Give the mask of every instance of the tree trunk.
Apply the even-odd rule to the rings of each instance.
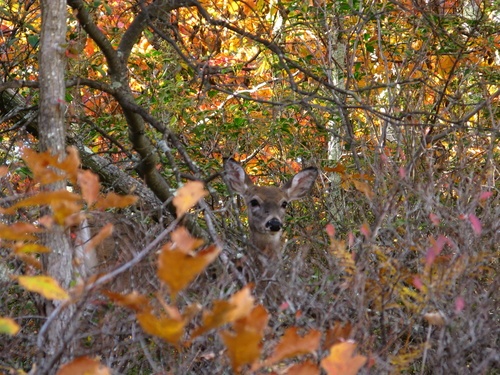
[[[65,62],[66,27],[67,9],[65,0],[41,0],[42,18],[39,63],[39,76],[40,92],[39,115],[38,119],[40,151],[49,150],[61,159],[65,157],[65,76]],[[67,361],[71,354],[71,350],[68,346],[72,323],[71,318],[74,312],[74,307],[70,305],[57,311],[57,302],[47,302],[47,316],[58,314],[48,327],[42,347],[45,357],[40,365],[40,373],[52,371],[58,363]],[[43,241],[52,251],[43,260],[45,272],[57,280],[63,288],[68,288],[72,279],[73,257],[70,239],[64,227],[55,225],[51,231],[44,236]],[[48,186],[50,190],[66,189],[66,182],[62,181]]]

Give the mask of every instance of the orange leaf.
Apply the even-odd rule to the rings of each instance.
[[[250,287],[247,286],[235,294],[228,301],[218,300],[220,301],[215,301],[212,310],[204,313],[202,319],[203,325],[194,332],[192,336],[196,337],[205,332],[244,317],[248,315],[253,310],[254,300],[250,293]]]
[[[16,241],[34,241],[38,238],[29,233],[36,233],[41,231],[34,226],[30,224],[24,223],[15,223],[11,225],[6,225],[0,224],[0,238],[5,240]]]
[[[111,375],[111,370],[102,364],[97,360],[87,357],[79,357],[70,362],[65,364],[61,367],[57,373],[57,375]]]
[[[65,179],[65,176],[60,173],[60,172],[53,169],[57,167],[58,163],[58,155],[52,155],[50,151],[39,153],[28,148],[22,149],[22,157],[29,169],[32,171],[34,180],[39,182],[44,185],[56,182]]]
[[[0,334],[4,334],[11,335],[11,336],[16,335],[19,331],[21,327],[12,319],[7,317],[0,317]]]
[[[52,206],[57,205],[58,202],[62,201],[71,202],[75,202],[80,200],[79,196],[66,190],[58,190],[56,191],[52,191],[40,192],[33,196],[23,199],[19,201],[15,204],[7,209],[3,210],[7,214],[14,214],[18,208],[39,205],[48,205]]]
[[[318,349],[321,337],[321,333],[316,330],[311,330],[309,333],[302,337],[297,334],[298,328],[296,327],[290,327],[285,332],[278,345],[275,347],[273,355],[266,361],[267,366],[273,364],[287,358],[291,358],[302,354],[313,353]]]
[[[170,244],[168,244],[162,248],[158,261],[158,277],[169,286],[172,296],[175,296],[178,292],[186,287],[198,274],[204,270],[206,266],[216,258],[220,252],[219,248],[213,245],[193,255],[187,254],[183,251],[172,248]]]
[[[359,355],[353,355],[357,345],[351,342],[342,342],[331,347],[329,356],[325,358],[321,361],[321,365],[328,375],[356,375],[361,367],[366,363],[367,357]]]
[[[95,208],[104,210],[110,208],[124,208],[129,206],[135,203],[139,199],[135,196],[129,195],[119,195],[113,192],[109,192],[106,196],[98,198]]]
[[[184,332],[185,320],[183,319],[176,319],[164,316],[158,318],[149,312],[141,312],[137,314],[137,318],[141,326],[146,333],[159,337],[172,344],[177,344],[180,340]]]
[[[184,227],[177,227],[171,234],[171,246],[177,250],[182,251],[187,254],[193,254],[193,250],[194,251],[203,245],[204,241],[191,236],[188,230]]]
[[[260,356],[262,344],[263,333],[268,321],[268,314],[263,306],[258,305],[251,311],[249,315],[236,321],[233,325],[233,331],[226,330],[221,332],[220,334],[228,351],[228,355],[231,361],[233,370],[238,371],[245,365],[254,363]]]
[[[286,373],[288,375],[318,375],[320,374],[320,370],[316,364],[309,360],[306,361],[302,363],[298,364],[297,364],[288,369]]]
[[[0,166],[0,178],[5,177],[7,174],[9,170],[8,166]]]
[[[117,293],[110,291],[104,291],[103,293],[114,302],[121,306],[129,308],[137,312],[145,311],[146,310],[150,310],[149,300],[143,295],[135,291],[129,294],[124,295],[124,294]]]
[[[77,182],[81,189],[83,199],[84,199],[89,207],[97,200],[100,188],[99,180],[97,175],[88,170],[78,172]]]
[[[18,281],[21,286],[30,291],[35,292],[40,294],[44,297],[51,300],[65,300],[69,299],[69,295],[65,290],[61,288],[56,280],[49,276],[18,276]]]
[[[176,208],[177,217],[182,216],[202,198],[209,193],[204,189],[204,184],[199,181],[189,181],[182,187],[178,189],[174,198],[173,199],[173,203]]]
[[[337,320],[333,326],[326,332],[325,341],[322,347],[326,349],[337,343],[347,341],[351,333],[352,327],[350,323],[343,324]]]

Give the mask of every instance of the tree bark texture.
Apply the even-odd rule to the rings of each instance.
[[[65,58],[67,6],[65,0],[41,0],[42,18],[39,63],[39,73],[40,95],[38,124],[40,152],[49,150],[61,159],[65,157],[66,140],[65,135]],[[70,305],[57,311],[58,301],[53,302],[47,301],[47,316],[57,315],[48,328],[41,348],[45,353],[43,361],[40,365],[40,373],[53,371],[57,363],[68,361],[71,354],[71,350],[68,345],[74,308]],[[68,288],[72,279],[73,259],[73,251],[70,239],[64,227],[55,225],[51,231],[43,236],[44,244],[53,250],[43,260],[45,272],[57,280],[63,288]],[[49,185],[50,190],[66,189],[66,181]]]

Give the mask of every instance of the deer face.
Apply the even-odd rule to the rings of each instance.
[[[239,163],[232,159],[228,159],[225,164],[226,180],[229,187],[244,198],[248,211],[248,218],[252,244],[264,252],[278,252],[281,247],[281,239],[283,224],[287,206],[289,202],[305,197],[313,186],[314,182],[318,175],[318,170],[313,167],[307,168],[298,173],[289,181],[281,187],[273,186],[258,186],[254,184]]]

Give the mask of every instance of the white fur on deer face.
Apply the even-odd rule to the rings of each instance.
[[[273,186],[260,186],[254,185],[249,177],[241,166],[233,159],[228,159],[225,163],[225,175],[227,184],[232,190],[241,195],[244,199],[248,209],[248,218],[252,244],[259,249],[267,253],[278,252],[281,248],[281,238],[284,220],[287,204],[292,201],[305,197],[313,186],[314,182],[318,175],[318,170],[313,167],[307,168],[298,173],[289,181],[281,187]]]

